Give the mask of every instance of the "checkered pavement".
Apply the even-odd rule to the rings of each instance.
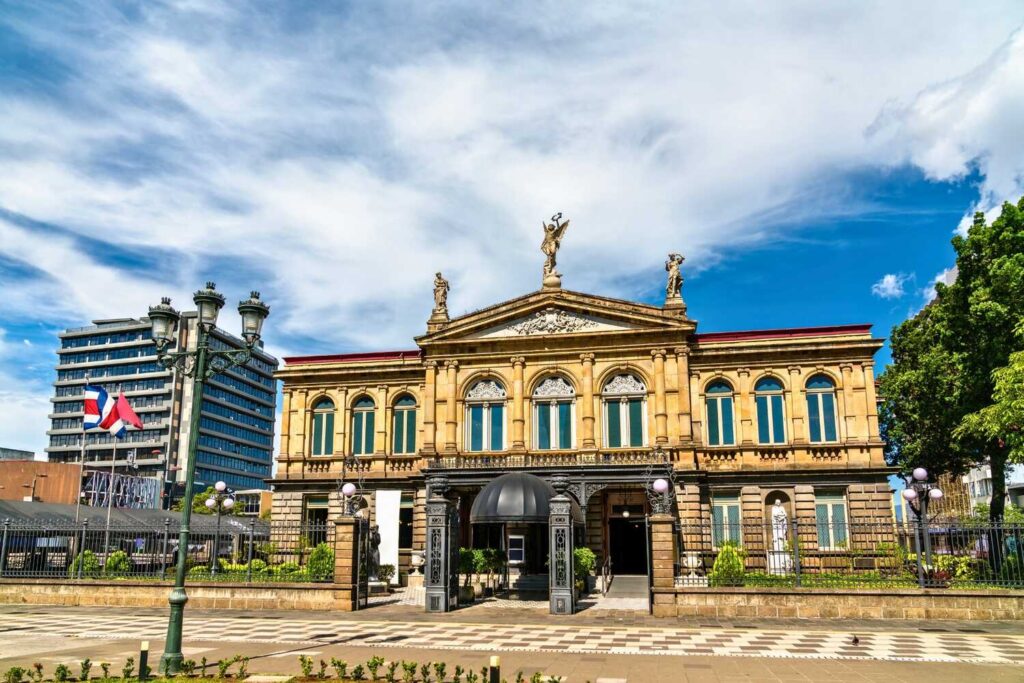
[[[910,661],[1024,663],[1024,635],[920,632],[858,633],[859,643],[854,646],[850,632],[723,628],[706,629],[615,626],[459,623],[455,614],[451,622],[343,621],[285,619],[250,615],[185,619],[185,639],[192,641],[255,642],[417,648],[491,652],[522,651],[582,653],[735,656],[787,658],[862,659]],[[0,639],[5,631],[110,639],[149,639],[160,643],[166,628],[166,617],[117,614],[106,616],[79,613],[7,614],[0,629]]]

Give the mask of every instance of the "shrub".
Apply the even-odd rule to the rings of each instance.
[[[589,576],[596,566],[596,556],[592,550],[586,547],[579,547],[574,549],[573,557],[574,563],[574,571],[577,578]]]
[[[210,575],[209,571],[207,567],[202,565],[196,565],[188,570],[187,575],[194,578],[201,577],[207,577]]]
[[[456,665],[454,668],[452,683],[461,683],[462,678],[464,671],[460,665]]]
[[[331,665],[335,672],[337,679],[344,680],[347,676],[347,662],[332,656],[331,661]]]
[[[131,569],[131,561],[127,553],[122,550],[117,550],[110,554],[107,559],[103,569],[103,573],[110,576],[123,575],[128,574]]]
[[[473,567],[472,572],[479,575],[488,572],[488,559],[484,549],[472,549]]]
[[[374,656],[366,663],[366,669],[371,673],[371,680],[377,681],[378,677],[378,672],[380,668],[384,663],[384,659],[378,656]]]
[[[388,663],[385,679],[388,683],[397,683],[396,671],[399,666],[399,661],[392,661]]]
[[[40,683],[43,679],[43,664],[38,662],[34,662],[32,668],[28,674],[31,680],[35,681],[36,683]]]
[[[402,661],[403,675],[403,683],[412,683],[415,678],[417,666],[417,662],[410,662]]]
[[[268,566],[266,562],[260,559],[253,559],[249,565],[251,568],[253,573],[258,573],[267,571]]]
[[[298,563],[291,561],[285,562],[275,567],[276,573],[284,575],[297,573],[301,571],[301,568]]]
[[[324,542],[317,545],[311,552],[309,556],[307,569],[310,576],[313,580],[321,581],[333,577],[335,560],[334,551],[332,547]]]
[[[464,585],[469,587],[471,576],[474,570],[474,554],[473,550],[465,548],[460,548],[459,552],[458,573],[466,576]]]
[[[90,550],[85,550],[77,555],[71,565],[68,571],[68,576],[73,578],[78,576],[79,566],[82,565],[82,576],[94,576],[100,572],[100,563],[94,552]]]
[[[352,679],[357,681],[365,679],[364,667],[360,664],[354,667],[352,671]]]
[[[132,677],[134,672],[135,665],[135,661],[134,657],[127,657],[125,664],[122,668],[122,676],[124,679],[128,679]]]
[[[195,660],[191,659],[184,659],[180,665],[180,672],[186,676],[192,676],[194,673],[197,665]]]
[[[378,578],[383,582],[390,583],[395,574],[395,566],[390,564],[381,564],[378,573]]]
[[[304,678],[311,678],[313,671],[313,662],[312,658],[306,655],[299,655],[300,668]]]
[[[420,671],[421,683],[431,683],[431,662],[426,662],[420,666]]]
[[[438,662],[433,665],[434,672],[437,678],[438,683],[444,683],[445,678],[446,674],[446,666],[444,662]]]
[[[243,657],[239,656],[239,665],[237,675],[237,679],[245,679],[248,675],[248,669],[249,657]]]
[[[92,663],[90,659],[86,658],[80,662],[79,681],[88,681],[90,678],[90,671],[92,667]]]
[[[745,570],[744,562],[745,552],[733,541],[727,541],[721,547],[711,570],[708,574],[709,586],[739,586],[743,585]]]
[[[103,680],[109,680],[110,676],[110,668],[111,664],[108,662],[101,662],[100,666],[103,673]]]
[[[4,683],[21,683],[26,672],[25,668],[19,667],[11,667],[4,673]]]
[[[317,673],[317,678],[321,680],[326,679],[328,666],[327,662],[321,659],[319,662],[319,669]]]
[[[976,570],[971,557],[964,556],[937,555],[933,557],[936,569],[947,573],[951,576],[953,580],[962,581],[974,581],[977,577]]]

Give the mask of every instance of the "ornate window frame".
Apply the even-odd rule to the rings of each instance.
[[[392,446],[392,453],[396,455],[411,455],[416,453],[417,409],[417,402],[415,397],[408,393],[403,393],[392,403],[392,419],[390,439]],[[398,443],[398,433],[402,431],[402,443]],[[412,449],[408,449],[410,433],[412,437]],[[405,403],[406,399],[412,403]]]
[[[490,378],[482,378],[474,383],[466,394],[464,401],[464,451],[473,453],[503,451],[507,449],[508,433],[508,398],[506,389],[498,380]],[[492,449],[491,418],[491,411],[493,406],[500,406],[502,412],[501,417],[501,425],[502,431],[500,449]],[[481,450],[472,450],[472,425],[471,410],[478,406],[482,406],[481,432]]]
[[[825,373],[819,372],[809,377],[804,384],[807,413],[807,432],[809,444],[834,444],[840,442],[840,427],[837,385],[834,379]],[[824,395],[831,395],[833,427],[835,438],[831,439],[826,438],[825,405]],[[819,439],[815,440],[813,436],[811,412],[811,405],[812,401],[816,403],[818,421]],[[830,387],[810,387],[810,382],[819,378],[829,381]]]
[[[736,402],[736,393],[734,385],[724,378],[718,377],[706,384],[703,394],[704,398],[704,432],[705,442],[710,447],[735,447],[737,443]],[[724,398],[728,398],[731,415],[731,440],[725,440],[723,432],[725,411],[722,404]],[[719,443],[712,443],[711,436],[711,417],[712,403],[714,406],[716,423],[719,434]],[[728,392],[708,392],[713,387],[720,384],[730,387]]]
[[[758,379],[754,386],[754,403],[758,440],[759,445],[783,445],[788,443],[788,433],[789,433],[785,403],[785,385],[778,377],[769,374]],[[762,440],[761,435],[762,424],[761,417],[761,403],[763,399],[767,421],[768,440]],[[775,412],[777,408],[782,413],[781,421],[782,435],[775,435]],[[778,385],[778,389],[765,389],[759,388],[765,381],[772,381]],[[771,400],[778,396],[778,401]]]
[[[376,401],[367,394],[361,394],[352,403],[352,407],[350,447],[353,455],[362,456],[372,455],[375,449],[376,411]],[[359,405],[367,400],[370,405]],[[369,449],[366,450],[367,440],[369,440]],[[357,436],[362,437],[357,440]]]
[[[646,384],[635,373],[626,371],[616,374],[606,380],[601,390],[603,444],[608,448],[643,448],[649,443],[647,401],[648,391]],[[628,442],[630,438],[622,436],[632,434],[631,419],[629,415],[629,402],[636,399],[640,400],[641,443],[637,445]],[[609,411],[619,410],[620,445],[611,446],[609,431]]]
[[[324,395],[316,399],[313,403],[311,411],[310,428],[310,455],[316,457],[333,455],[334,449],[334,426],[336,411],[336,403],[328,396]],[[320,438],[316,439],[318,430]]]
[[[576,440],[576,392],[572,385],[563,375],[548,375],[538,383],[531,396],[532,412],[532,446],[534,450],[570,450],[575,448]],[[564,448],[559,445],[561,440],[559,414],[559,405],[569,404],[569,445]],[[549,446],[542,449],[540,445],[540,415],[543,410],[549,410],[549,423],[551,427],[549,437]]]

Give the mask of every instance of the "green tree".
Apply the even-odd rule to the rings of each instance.
[[[938,473],[960,474],[973,465],[988,462],[992,471],[993,491],[990,518],[994,521],[1004,517],[1006,463],[1024,461],[1022,450],[1010,448],[1014,442],[1005,409],[993,407],[1003,403],[999,395],[1020,393],[1019,386],[997,393],[997,379],[1005,376],[1012,383],[1011,357],[1024,349],[1024,338],[1015,333],[1024,319],[1024,197],[1015,205],[1005,202],[1000,216],[988,225],[983,214],[977,214],[966,236],[957,235],[952,241],[956,254],[956,280],[950,285],[936,284],[936,297],[920,314],[894,328],[891,340],[893,363],[879,379],[883,404],[880,412],[889,460],[907,470],[920,465]]]
[[[206,515],[215,514],[215,511],[206,506],[206,500],[215,495],[216,491],[213,486],[209,486],[204,491],[193,494],[192,509],[192,514],[202,514]],[[231,508],[222,510],[224,515],[235,515],[239,513],[240,506],[236,505]],[[181,512],[183,508],[183,499],[180,499],[172,505],[172,510]]]

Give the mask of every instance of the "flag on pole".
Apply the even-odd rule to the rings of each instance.
[[[142,423],[124,396],[121,391],[116,400],[101,387],[88,384],[85,388],[84,413],[83,425],[85,430],[100,428],[105,430],[116,438],[123,438],[127,430],[125,426],[129,425],[142,430]]]

